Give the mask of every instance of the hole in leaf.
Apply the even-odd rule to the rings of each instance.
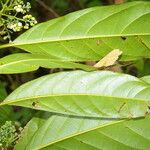
[[[33,102],[32,105],[34,107],[36,107],[38,103],[39,102]]]
[[[147,110],[145,114],[146,115],[150,115],[150,105],[149,107],[148,105]]]
[[[124,36],[121,36],[122,41],[123,40],[124,40],[128,39]]]

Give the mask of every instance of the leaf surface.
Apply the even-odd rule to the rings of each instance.
[[[50,59],[49,57],[41,55],[35,54],[31,54],[21,53],[19,54],[15,54],[9,55],[5,57],[0,59],[0,74],[6,74],[21,73],[33,71],[37,70],[39,67],[50,68],[78,68],[89,71],[94,70],[95,70],[94,67],[82,64],[65,61],[53,59]]]
[[[110,72],[108,71],[96,71],[92,72],[76,71],[72,71],[70,72],[63,72],[45,76],[32,81],[25,84],[20,87],[7,97],[5,101],[2,103],[0,105],[7,105],[5,104],[14,105],[28,107],[30,108],[65,114],[80,116],[100,117],[113,118],[123,117],[132,118],[141,116],[145,116],[145,114],[150,103],[150,99],[149,95],[150,91],[150,85],[146,82],[135,77],[128,75]]]
[[[2,45],[1,48],[12,46],[14,46],[35,54],[44,54],[52,58],[74,61],[88,61],[99,60],[114,49],[119,49],[123,52],[121,60],[133,60],[140,57],[150,57],[150,20],[149,22],[150,14],[150,2],[132,2],[130,3],[126,3],[121,5],[117,5],[97,7],[90,8],[72,13],[65,16],[42,23],[37,25],[20,36],[14,41],[10,44],[6,45]]]
[[[148,75],[141,78],[141,79],[150,84],[150,75]]]
[[[46,120],[41,123],[41,119],[37,118],[32,119],[27,126],[23,132],[22,137],[19,141],[17,145],[15,146],[15,150],[45,150],[79,150],[77,149],[84,150],[99,150],[103,149],[114,150],[137,150],[139,149],[148,150],[150,145],[150,116],[142,119],[130,120],[97,120],[73,118],[58,116],[53,116]],[[39,120],[41,124],[39,126]],[[30,135],[29,137],[26,135]]]

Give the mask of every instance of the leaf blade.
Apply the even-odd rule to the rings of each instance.
[[[31,139],[28,140],[28,145],[27,143],[26,148],[27,150],[36,149],[41,149],[45,150],[47,149],[52,150],[54,149],[59,150],[60,148],[70,150],[74,150],[77,148],[83,149],[87,149],[91,150],[104,148],[104,144],[106,149],[113,149],[111,150],[119,149],[128,150],[133,149],[137,149],[141,148],[146,149],[148,148],[150,144],[149,127],[148,125],[150,121],[150,118],[148,117],[142,119],[132,120],[109,121],[103,120],[93,120],[74,118],[68,118],[60,116],[51,116],[53,117],[45,121],[34,134]],[[19,144],[24,142],[23,138],[16,147],[16,150],[19,149]],[[29,126],[30,127],[32,126],[32,121],[36,123],[32,120]],[[45,135],[41,141],[42,137],[38,135]]]
[[[150,11],[150,2],[132,2],[130,3],[126,3],[122,5],[102,7],[91,8],[76,12],[38,25],[28,31],[19,37],[12,43],[7,46],[14,46],[25,50],[32,53],[36,54],[38,53],[48,55],[50,58],[55,57],[58,59],[74,61],[93,61],[98,60],[103,57],[114,49],[119,49],[123,51],[123,55],[122,60],[133,60],[138,58],[136,57],[149,57],[150,55],[149,47],[150,31],[150,25],[149,21]],[[133,41],[135,43],[133,48],[132,44]]]
[[[82,64],[59,60],[51,59],[48,57],[42,55],[23,53],[20,53],[9,55],[0,59],[0,74],[6,74],[21,73],[33,71],[37,70],[39,67],[50,68],[78,68],[89,71],[95,70],[94,67]]]
[[[85,72],[83,71],[73,71],[71,72],[64,72],[46,76],[35,80],[25,84],[9,95],[5,101],[0,105],[4,105],[8,104],[11,105],[15,105],[53,112],[73,115],[80,116],[84,116],[114,118],[123,117],[132,118],[141,116],[145,116],[148,107],[150,102],[149,97],[150,89],[148,84],[141,80],[132,76],[106,71]]]

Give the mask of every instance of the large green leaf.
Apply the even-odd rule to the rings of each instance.
[[[98,120],[73,118],[58,116],[52,116],[47,120],[43,121],[43,119],[35,118],[31,120],[23,132],[22,137],[19,141],[17,145],[15,146],[15,150],[41,150],[39,149],[46,150],[102,150],[100,149],[107,150],[149,150],[150,144],[150,116],[142,119],[130,120]]]
[[[114,49],[119,49],[123,51],[123,55],[122,60],[132,60],[138,57],[146,57],[150,56],[150,20],[149,22],[150,14],[150,2],[133,2],[120,5],[107,6],[90,8],[72,13],[63,17],[39,24],[31,29],[20,36],[13,42],[7,45],[2,45],[1,48],[12,46],[14,46],[35,54],[43,54],[47,55],[52,58],[56,58],[64,60],[78,61],[93,60],[98,60]]]
[[[87,72],[81,71],[73,71],[69,72],[63,72],[45,76],[25,84],[20,87],[7,97],[5,101],[0,105],[7,105],[5,104],[22,106],[31,108],[60,113],[81,116],[104,117],[110,118],[127,117],[132,117],[144,116],[150,103],[150,96],[149,98],[150,90],[150,85],[146,82],[135,77],[128,75],[104,71]]]
[[[22,53],[20,54],[15,54],[9,55],[5,57],[0,59],[0,74],[5,74],[20,73],[32,71],[36,70],[40,67],[51,68],[78,68],[83,69],[88,71],[91,70],[95,70],[95,68],[91,66],[84,65],[82,64],[65,61],[62,60],[50,59],[46,56],[36,54],[28,54]]]

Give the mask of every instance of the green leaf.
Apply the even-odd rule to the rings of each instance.
[[[12,109],[11,106],[2,106],[0,109],[0,125],[4,124],[5,122],[6,121],[11,120]],[[4,86],[2,82],[0,82],[0,102],[4,100],[7,96],[7,93]]]
[[[28,107],[34,109],[43,110],[53,112],[73,115],[80,116],[84,116],[113,118],[124,117],[132,118],[141,116],[145,116],[147,109],[150,104],[150,96],[149,98],[150,90],[150,85],[143,81],[133,76],[105,71],[86,72],[82,71],[73,71],[69,72],[63,72],[45,76],[25,84],[20,87],[7,97],[5,101],[1,105],[7,105],[5,104],[14,105]]]
[[[43,23],[37,25],[20,36],[14,41],[10,44],[6,45],[2,45],[1,48],[12,46],[17,47],[34,54],[45,54],[51,58],[55,58],[65,60],[76,61],[95,60],[99,60],[111,51],[115,49],[120,49],[123,53],[122,60],[132,60],[141,57],[150,57],[150,20],[149,22],[150,15],[150,2],[132,2],[119,5],[96,7],[91,8],[75,12],[60,18],[54,19],[47,22]]]
[[[37,118],[33,118],[32,120],[28,122],[28,123],[25,127],[23,131],[23,134],[22,132],[23,136],[23,142],[24,143],[20,142],[17,147],[19,146],[20,148],[22,145],[22,148],[20,149],[25,148],[25,145],[28,144],[28,139],[31,139],[33,135],[36,131],[37,130],[41,127],[39,126],[42,126],[46,119],[41,118],[35,119]],[[20,140],[21,138],[22,140],[22,134],[21,136]]]
[[[41,124],[41,119],[37,118],[32,119],[29,123],[25,129],[22,134],[22,138],[17,142],[19,143],[15,146],[15,150],[44,150],[99,150],[103,149],[110,150],[135,150],[139,149],[148,150],[150,146],[150,116],[142,119],[128,120],[98,120],[73,118],[58,116],[53,116],[48,119],[49,120],[45,119]]]
[[[13,119],[12,115],[13,111],[12,107],[10,106],[2,106],[0,109],[0,126],[5,123],[5,122]]]
[[[42,55],[34,54],[29,54],[21,53],[19,54],[15,54],[9,55],[5,57],[0,59],[0,74],[5,74],[20,73],[32,71],[36,70],[40,67],[49,68],[78,68],[89,71],[94,70],[95,70],[95,68],[91,66],[84,65],[82,64],[65,61],[61,60],[51,59],[46,56]]]
[[[140,59],[134,62],[134,67],[135,67],[137,71],[136,72],[138,73],[136,73],[138,77],[142,77],[150,74],[150,59],[149,58],[147,59]]]
[[[4,100],[7,96],[7,93],[3,83],[0,81],[0,102]]]
[[[141,78],[142,80],[150,84],[150,74],[149,76],[145,76]]]

